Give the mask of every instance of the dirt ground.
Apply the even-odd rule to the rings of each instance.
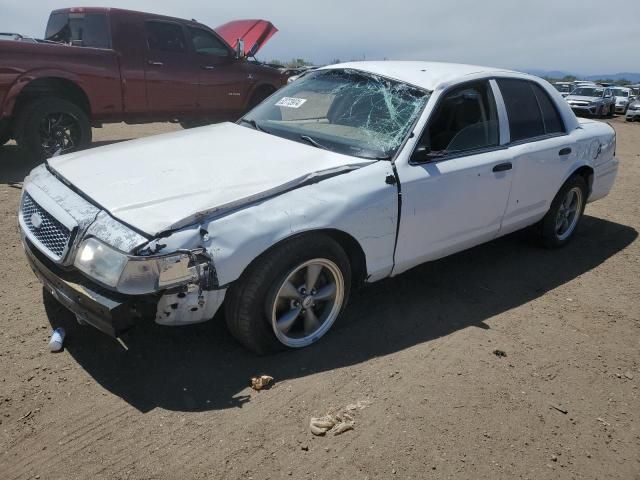
[[[590,206],[572,244],[562,251],[543,250],[518,233],[371,286],[354,296],[344,319],[322,341],[308,349],[259,358],[238,347],[219,320],[182,329],[143,324],[126,336],[129,352],[114,341],[58,311],[44,313],[41,288],[24,260],[16,225],[20,182],[33,165],[11,145],[0,147],[0,396],[0,479],[283,479],[428,479],[433,478],[640,479],[640,241],[640,125],[615,118],[621,171],[611,196]],[[308,428],[309,418],[363,399],[372,403],[356,413],[356,428],[339,436],[313,437]],[[116,126],[94,131],[98,143],[172,130],[172,125]],[[56,355],[46,350],[52,324],[67,327],[66,350]],[[271,374],[277,383],[269,390],[255,393],[248,386],[251,375]]]

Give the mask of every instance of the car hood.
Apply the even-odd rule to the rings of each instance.
[[[214,125],[115,144],[49,159],[49,168],[56,174],[118,220],[150,236],[195,223],[204,216],[219,214],[274,195],[373,163],[373,161],[335,153],[282,138],[231,123]]]
[[[566,97],[567,101],[571,100],[584,101],[591,102],[595,101],[600,100],[603,98],[601,97],[594,97],[584,96],[574,95],[570,95]]]
[[[243,54],[246,56],[254,56],[278,30],[271,22],[265,20],[255,19],[247,20],[235,20],[215,28],[215,31],[235,50],[239,39],[244,40],[244,50]]]

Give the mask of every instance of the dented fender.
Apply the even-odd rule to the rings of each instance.
[[[323,230],[336,230],[351,236],[361,247],[365,256],[368,280],[374,281],[388,276],[392,269],[398,217],[398,186],[386,183],[386,178],[393,174],[392,163],[380,161],[355,170],[286,192],[276,197],[259,201],[223,215],[200,219],[199,223],[171,233],[152,242],[161,244],[169,251],[179,248],[195,248],[199,246],[206,248],[212,259],[220,288],[225,287],[239,278],[242,273],[256,258],[275,245],[295,235]]]

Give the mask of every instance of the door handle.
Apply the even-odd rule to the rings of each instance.
[[[504,162],[506,163],[501,163],[494,166],[492,170],[494,172],[500,172],[507,171],[512,169],[512,163],[510,162]]]
[[[567,147],[565,148],[564,148],[559,151],[559,155],[562,156],[568,155],[571,154],[572,150],[571,148]]]
[[[199,68],[206,70],[214,70],[215,68],[215,66],[209,65],[201,65],[201,67]]]
[[[149,60],[146,62],[150,65],[155,66],[162,66],[164,65],[163,62]]]

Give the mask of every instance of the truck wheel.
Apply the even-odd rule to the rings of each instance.
[[[548,212],[542,220],[540,225],[542,242],[545,247],[550,248],[558,248],[567,244],[573,236],[585,209],[588,192],[587,184],[582,176],[578,175],[573,175],[562,187],[554,199]]]
[[[53,98],[40,98],[29,103],[22,108],[17,117],[15,128],[16,140],[19,146],[41,159],[49,158],[57,152],[66,153],[82,149],[91,144],[92,132],[89,119],[84,111],[75,104],[63,99]]]
[[[615,114],[615,105],[611,105],[609,109],[608,115],[609,117],[613,117]]]
[[[276,90],[269,88],[260,88],[253,94],[246,109],[245,114],[251,110],[261,103],[272,94]]]
[[[258,354],[264,354],[280,350],[286,347],[293,348],[305,347],[319,340],[332,326],[347,303],[351,284],[351,267],[344,250],[330,236],[320,235],[296,237],[283,243],[266,253],[244,272],[242,276],[230,289],[225,300],[225,310],[226,322],[230,332],[242,345]]]
[[[0,146],[1,146],[7,143],[12,137],[10,132],[8,128],[5,130],[0,130]]]

